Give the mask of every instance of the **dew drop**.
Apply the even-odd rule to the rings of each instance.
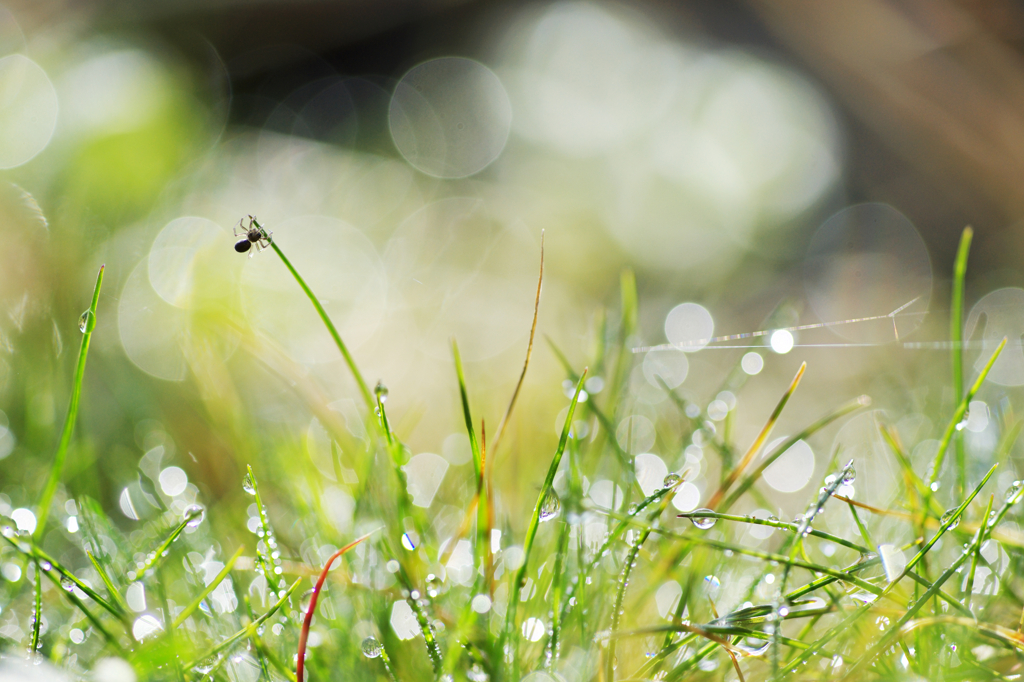
[[[713,517],[703,517],[691,516],[691,520],[694,526],[702,530],[710,529],[712,527],[716,524],[717,519]],[[712,513],[712,510],[705,508],[694,510],[693,514],[708,513]]]
[[[1010,486],[1007,490],[1005,497],[1005,500],[1008,502],[1016,495],[1020,492],[1021,488],[1024,487],[1024,481],[1016,480]]]
[[[557,494],[553,489],[549,488],[545,493],[540,506],[539,519],[542,522],[547,521],[557,516],[561,510],[561,503]]]
[[[41,570],[45,572],[49,572],[52,568],[52,564],[48,561],[44,560],[40,560],[38,565]]]
[[[183,515],[188,527],[197,527],[202,523],[205,517],[205,509],[202,505],[192,504],[185,509]]]
[[[62,576],[60,580],[60,584],[62,588],[69,592],[73,591],[75,587],[75,583],[67,576]]]
[[[676,473],[670,473],[666,475],[663,481],[663,488],[670,488],[678,484],[681,480],[681,476]]]
[[[82,333],[92,332],[95,327],[96,321],[95,315],[90,308],[82,313],[79,319],[79,328]]]
[[[368,636],[361,643],[362,654],[368,658],[376,658],[380,656],[383,648],[380,642],[373,636]]]
[[[242,487],[245,492],[251,495],[255,495],[256,491],[255,481],[250,473],[247,473],[243,479]]]
[[[957,511],[957,508],[947,510],[940,519],[940,524],[945,525],[953,518]],[[960,522],[960,518],[958,516],[949,526],[948,530],[953,530],[958,526]]]
[[[375,387],[375,394],[379,401],[382,403],[386,401],[389,395],[389,390],[382,380],[379,380]]]
[[[855,481],[857,474],[855,467],[852,464],[844,473],[841,482],[842,485],[847,486],[851,485]]]

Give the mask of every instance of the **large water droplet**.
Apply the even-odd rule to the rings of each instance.
[[[389,394],[389,390],[382,380],[379,380],[375,387],[375,394],[379,401],[383,403],[388,399]]]
[[[663,483],[663,488],[669,488],[674,486],[678,484],[681,480],[681,476],[676,473],[670,473],[665,476]]]
[[[1016,495],[1020,492],[1021,488],[1024,487],[1024,481],[1016,480],[1008,488],[1004,499],[1008,502]]]
[[[845,486],[849,486],[855,481],[857,474],[856,468],[852,465],[844,472],[842,479],[841,484]]]
[[[89,309],[82,313],[79,319],[79,328],[82,333],[92,332],[95,326],[96,322],[95,314]]]
[[[245,492],[251,495],[255,495],[256,491],[255,482],[251,474],[247,473],[243,479],[242,487]]]
[[[694,526],[703,530],[709,529],[715,525],[717,521],[717,519],[713,517],[705,517],[691,516],[691,520]],[[700,508],[691,513],[693,514],[712,513],[712,510],[705,508]]]
[[[958,509],[954,508],[948,510],[944,513],[940,519],[940,524],[943,525],[947,524],[953,517],[956,513]],[[948,530],[953,530],[959,525],[960,521],[960,517],[957,517],[949,526]]]
[[[368,636],[361,642],[361,649],[364,655],[368,658],[376,658],[381,655],[383,648],[380,642],[374,636]]]
[[[75,587],[75,583],[70,577],[66,576],[62,576],[60,580],[61,587],[67,591],[72,592]]]
[[[196,504],[191,504],[183,511],[183,516],[187,523],[187,527],[197,527],[202,523],[205,517],[205,509],[202,505]]]
[[[553,489],[549,488],[545,493],[540,508],[539,520],[542,522],[547,521],[555,517],[560,513],[561,507],[561,503],[557,494]]]

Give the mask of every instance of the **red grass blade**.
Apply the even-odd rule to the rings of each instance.
[[[331,566],[335,560],[366,539],[376,531],[371,532],[351,542],[334,553],[325,564],[314,587],[301,630],[298,647],[298,655],[296,667],[296,674],[297,682],[303,682],[304,676],[304,659],[309,631],[319,595]]]

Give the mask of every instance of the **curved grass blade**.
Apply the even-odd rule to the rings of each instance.
[[[342,355],[357,384],[360,392],[366,404],[368,411],[373,412],[374,408],[374,399],[354,360],[333,323],[315,295],[295,268],[284,254],[275,241],[271,240],[270,245],[296,280],[299,285],[310,300]],[[258,228],[263,229],[254,218],[253,222]]]
[[[537,325],[544,273],[544,232],[542,229],[540,245],[540,268],[533,316],[526,355],[521,373],[506,411],[499,424],[492,445],[492,457],[497,455],[502,436],[512,414],[518,397],[524,382],[531,358]]]
[[[506,658],[506,664],[510,664],[511,670],[510,679],[518,679],[518,630],[516,626],[516,613],[522,587],[525,582],[525,577],[538,528],[543,503],[552,485],[568,441],[574,415],[588,370],[584,368],[577,383],[574,395],[570,403],[558,446],[550,464],[546,477],[539,494],[527,530],[523,545],[523,558],[510,587],[510,593],[502,642]]]
[[[296,678],[298,682],[303,682],[306,647],[309,631],[317,603],[319,594],[332,564],[337,559],[372,535],[375,530],[358,538],[336,551],[326,562],[313,589],[300,633],[297,656],[296,671]]]
[[[105,268],[102,264],[98,273],[90,307],[84,314],[84,327],[82,331],[82,340],[73,381],[70,401],[62,432],[46,483],[41,494],[37,510],[37,525],[33,535],[37,544],[42,537],[46,527],[51,504],[60,480],[77,417],[88,352],[92,333],[95,327],[97,307]]]

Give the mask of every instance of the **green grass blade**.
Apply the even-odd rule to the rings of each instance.
[[[732,491],[719,506],[719,511],[727,511],[761,476],[768,467],[798,441],[806,439],[837,420],[858,410],[865,408],[871,404],[870,397],[863,395],[849,402],[815,422],[799,433],[791,437],[784,442],[769,455],[759,462],[757,467],[744,476]]]
[[[273,604],[269,610],[261,616],[227,638],[187,665],[187,669],[195,668],[200,663],[220,654],[241,639],[251,637],[251,635],[257,633],[261,625],[272,617],[284,604],[303,581],[301,577],[293,582],[283,593],[277,602]]]
[[[91,552],[85,552],[94,568],[97,572],[107,589],[111,600],[122,613],[127,613],[129,609],[104,567]]]
[[[962,233],[955,261],[951,297],[950,333],[951,347],[951,358],[954,394],[954,399],[958,404],[963,398],[963,332],[964,288],[968,256],[973,234],[972,227],[966,227]],[[966,484],[966,463],[962,433],[956,432],[955,447],[957,470],[957,489],[954,496],[959,499]]]
[[[540,521],[540,517],[543,503],[552,485],[568,441],[574,415],[587,373],[586,367],[579,377],[574,395],[570,403],[558,446],[550,464],[545,480],[537,499],[533,513],[529,522],[523,544],[523,558],[510,587],[504,632],[503,643],[512,659],[510,679],[518,679],[518,657],[517,653],[518,631],[516,624],[516,613],[522,587],[524,583],[530,557]]]
[[[342,355],[355,380],[369,412],[374,412],[374,399],[354,360],[329,316],[315,295],[298,272],[279,247],[275,241],[271,241],[270,245],[296,280],[313,305]],[[253,222],[262,229],[258,224]]]
[[[475,432],[468,396],[461,357],[456,340],[452,338],[451,343],[454,362],[459,388],[463,414],[472,452],[475,474],[478,480],[482,480],[482,459],[480,443]]]
[[[224,567],[212,581],[208,583],[196,598],[186,607],[180,613],[171,624],[171,629],[176,629],[198,608],[204,599],[212,593],[223,580],[227,577],[244,550],[244,547],[240,546],[233,556],[227,562]]]
[[[80,349],[73,381],[70,401],[62,432],[48,477],[39,500],[37,512],[37,525],[33,536],[38,544],[45,531],[51,504],[61,477],[76,422],[90,341],[96,322],[97,307],[104,274],[105,266],[101,266],[98,273],[90,307],[83,315],[85,319]]]
[[[741,460],[725,479],[719,488],[710,499],[707,506],[712,509],[717,509],[728,490],[746,470],[767,440],[783,410],[799,384],[807,366],[805,361],[798,370],[788,389],[783,395],[760,432],[746,452]]]
[[[32,626],[30,648],[30,654],[34,656],[39,652],[42,615],[42,582],[41,570],[38,561],[33,562],[35,583],[34,581],[33,592],[34,597],[33,606]]]
[[[147,555],[142,566],[135,571],[131,572],[127,576],[130,582],[135,582],[144,578],[151,571],[163,561],[166,556],[166,552],[174,541],[175,541],[189,524],[199,515],[205,513],[205,509],[201,511],[193,511],[186,516],[171,532],[158,547]]]
[[[1008,339],[1004,337],[990,358],[967,394],[963,397],[949,422],[937,449],[927,481],[930,490],[940,474],[946,451],[952,437],[967,411],[971,400],[980,388],[996,360],[1007,343]]]

